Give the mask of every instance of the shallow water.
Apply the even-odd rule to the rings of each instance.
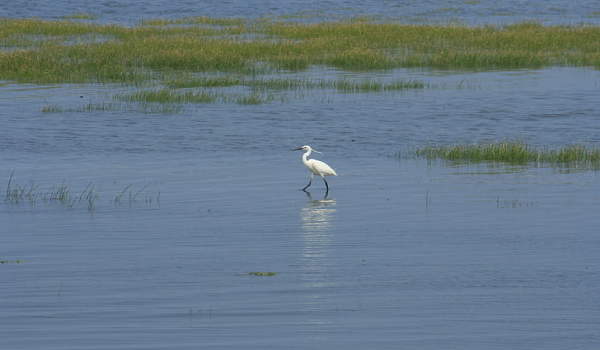
[[[521,136],[538,146],[556,146],[578,142],[600,143],[598,95],[600,72],[582,68],[550,68],[538,70],[471,72],[404,70],[370,74],[381,79],[417,78],[438,88],[382,94],[340,94],[327,90],[288,102],[251,106],[232,104],[184,105],[185,113],[172,115],[113,112],[40,113],[45,103],[72,107],[113,94],[119,86],[41,86],[6,83],[0,86],[0,189],[5,187],[13,170],[12,186],[37,186],[35,202],[0,202],[0,286],[0,337],[4,349],[228,349],[303,348],[386,349],[595,349],[600,341],[598,230],[600,202],[598,173],[584,169],[493,164],[467,165],[396,157],[396,152],[424,144]],[[311,144],[341,176],[328,179],[331,189],[326,197],[322,180],[315,178],[308,194],[299,190],[310,180],[296,147]],[[89,184],[100,190],[91,212],[83,201],[69,205],[43,199],[44,193],[63,182],[77,198]],[[316,69],[302,74],[320,76],[352,73]],[[278,273],[274,276],[246,275],[254,271]],[[104,11],[102,21],[117,12]]]
[[[330,95],[328,104],[309,101],[253,106],[205,104],[180,115],[133,114],[124,112],[39,113],[43,103],[102,92],[96,87],[50,87],[46,89],[5,85],[0,157],[5,184],[14,169],[13,185],[38,185],[40,193],[63,181],[77,197],[89,182],[101,189],[91,213],[82,202],[71,206],[43,201],[0,204],[2,260],[14,262],[1,265],[3,277],[0,326],[4,345],[11,349],[126,348],[365,348],[499,348],[592,349],[598,344],[598,211],[600,207],[597,172],[544,166],[462,165],[394,157],[396,152],[417,144],[520,135],[539,145],[557,145],[580,141],[599,142],[597,70],[549,69],[536,71],[469,73],[421,72],[421,78],[434,82],[463,81],[472,88],[413,91],[392,95]],[[290,150],[307,143],[324,153],[318,157],[330,163],[341,176],[329,180],[331,190],[327,198],[320,178],[312,183],[310,196],[299,190],[310,178],[297,153]],[[118,205],[114,198],[130,184],[133,195],[148,184],[133,202],[126,194]],[[242,275],[253,271],[278,273],[275,277]]]

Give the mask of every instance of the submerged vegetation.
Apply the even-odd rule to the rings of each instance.
[[[503,162],[516,164],[539,163],[559,165],[580,165],[595,168],[600,168],[600,148],[592,145],[582,144],[573,144],[562,147],[548,148],[538,148],[520,139],[506,139],[499,141],[479,142],[437,146],[432,144],[421,147],[417,147],[414,151],[417,156],[429,159],[444,159],[454,161],[483,162]]]
[[[585,66],[600,67],[600,28],[592,26],[545,26],[535,22],[526,22],[503,26],[418,25],[379,21],[368,17],[352,17],[333,22],[302,23],[281,18],[264,18],[256,19],[199,17],[169,20],[165,19],[144,20],[132,27],[84,22],[80,19],[93,19],[92,15],[76,14],[68,19],[53,21],[34,19],[0,19],[0,80],[34,83],[79,83],[119,84],[152,91],[140,91],[138,95],[118,95],[115,99],[161,103],[262,103],[290,99],[289,94],[282,97],[281,92],[330,89],[343,93],[366,92],[386,92],[432,87],[422,81],[400,79],[392,82],[367,79],[350,80],[342,78],[313,80],[294,75],[290,78],[280,78],[282,74],[306,71],[314,67],[352,71],[376,71],[413,67],[455,69],[533,68],[552,65]],[[43,112],[58,113],[69,110],[55,105],[46,105]],[[173,90],[166,94],[163,88]]]
[[[244,275],[261,276],[275,276],[278,274],[274,272],[249,272],[251,273],[247,273],[237,274],[240,275]]]
[[[0,260],[0,264],[18,264],[23,262],[25,260],[11,260],[13,261],[7,260]]]

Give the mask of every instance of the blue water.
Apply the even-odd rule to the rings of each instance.
[[[19,18],[36,17],[48,19],[56,19],[77,13],[94,14],[98,23],[119,23],[130,24],[142,19],[153,18],[178,18],[194,16],[240,17],[258,17],[305,14],[312,17],[329,19],[333,16],[371,15],[409,22],[424,23],[457,22],[475,25],[488,24],[502,24],[518,22],[525,20],[535,20],[547,24],[600,24],[600,7],[596,0],[579,0],[566,2],[557,0],[541,1],[537,0],[519,1],[514,0],[508,1],[493,0],[475,1],[452,0],[448,1],[431,0],[421,1],[412,0],[367,2],[350,0],[340,1],[312,1],[290,0],[280,1],[266,0],[252,1],[252,6],[248,6],[248,2],[240,0],[220,1],[210,0],[196,1],[182,0],[168,1],[140,1],[124,0],[118,1],[64,0],[52,2],[41,0],[26,0],[17,2],[1,2],[0,7],[0,17],[14,17]]]
[[[0,86],[0,187],[2,195],[14,170],[11,187],[33,189],[34,200],[0,202],[0,312],[0,349],[368,349],[596,349],[600,341],[599,235],[600,192],[597,170],[543,165],[457,164],[395,156],[418,145],[521,136],[537,146],[558,146],[579,142],[600,144],[599,95],[600,73],[596,69],[551,67],[537,70],[470,72],[407,70],[371,73],[381,79],[416,78],[438,87],[394,93],[350,94],[322,90],[289,101],[256,105],[214,104],[181,106],[183,114],[153,114],[119,111],[41,113],[47,103],[71,108],[116,92],[119,86],[69,85],[40,86],[5,82]],[[1,4],[2,16],[55,18],[77,12],[95,13],[99,22],[133,23],[140,18],[194,16],[258,16],[318,10],[328,14],[397,14],[407,21],[509,22],[531,17],[550,23],[594,22],[594,2],[574,2],[567,6],[552,2],[412,2],[365,5],[353,2],[258,2],[250,9],[245,2],[62,2],[54,3]],[[329,195],[318,177],[306,193],[300,190],[310,179],[296,148],[306,144],[324,153],[315,157],[329,163],[340,175],[329,179]],[[67,204],[43,198],[51,187],[67,185],[74,202]],[[91,212],[79,198],[89,184],[98,191]],[[315,68],[301,74],[318,76],[358,74]],[[275,276],[248,276],[248,272],[276,272]]]

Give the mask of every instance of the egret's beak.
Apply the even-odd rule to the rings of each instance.
[[[298,150],[302,150],[302,148],[296,148],[298,149],[293,149],[293,151]]]

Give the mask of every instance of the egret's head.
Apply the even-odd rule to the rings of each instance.
[[[322,153],[313,149],[308,145],[305,145],[299,148],[293,150],[301,150],[309,152],[307,151],[313,151],[317,153],[322,154]]]

